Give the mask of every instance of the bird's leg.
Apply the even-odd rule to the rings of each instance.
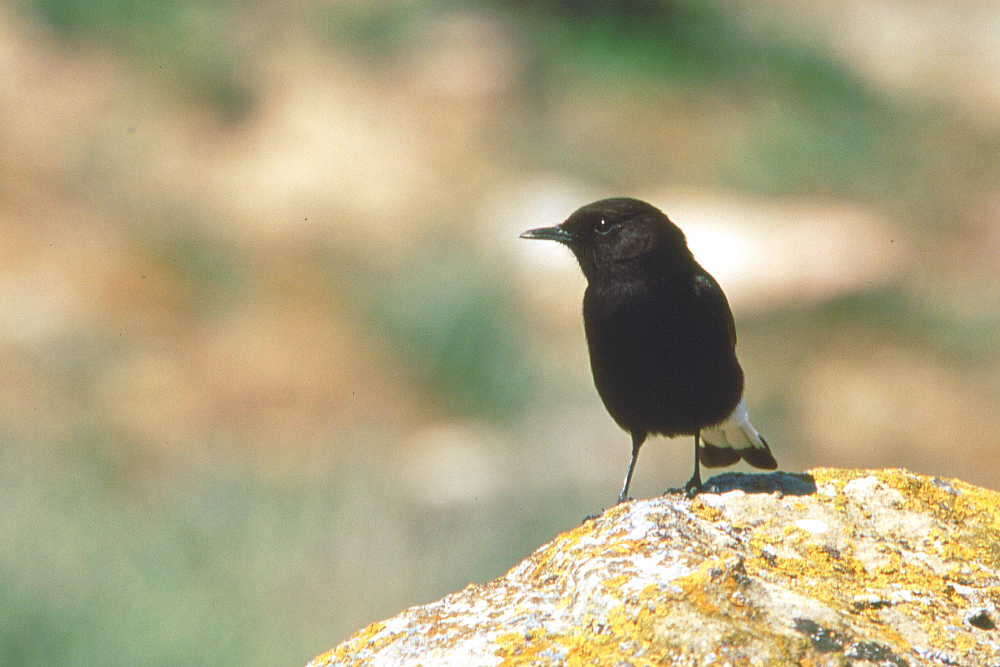
[[[630,462],[621,492],[617,501],[620,503],[626,500],[630,484],[640,449],[646,437],[645,432],[636,431],[631,432],[632,440],[632,452]]]
[[[699,449],[700,435],[700,431],[695,431],[694,438],[695,447],[694,458],[695,466],[693,475],[690,480],[686,483],[684,489],[687,496],[691,499],[702,490],[702,483],[700,475]]]

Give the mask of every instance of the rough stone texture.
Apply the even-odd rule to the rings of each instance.
[[[689,500],[677,494],[623,503],[546,544],[499,579],[463,590],[362,629],[334,649],[312,660],[310,667],[337,665],[877,665],[1000,665],[1000,494],[958,481],[927,477],[900,470],[860,471],[817,469],[808,474],[722,475],[710,481],[711,491]]]

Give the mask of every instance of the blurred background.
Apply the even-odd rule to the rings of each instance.
[[[558,223],[579,205],[610,195],[637,195],[663,208],[685,229],[696,254],[724,285],[735,312],[751,410],[784,469],[896,466],[998,488],[1000,428],[1000,285],[1000,4],[986,0],[762,0],[733,2],[554,0],[268,2],[17,0],[0,5],[0,521],[0,664],[298,665],[362,625],[502,573],[546,540],[614,501],[628,459],[628,439],[607,416],[592,386],[579,313],[584,281],[566,249],[516,238],[526,228]],[[645,446],[632,493],[641,498],[684,483],[692,467],[690,439],[654,439]]]

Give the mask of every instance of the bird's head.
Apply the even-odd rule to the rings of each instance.
[[[691,258],[683,232],[661,211],[648,203],[633,198],[611,198],[597,201],[579,208],[565,221],[559,225],[529,230],[521,234],[521,238],[557,241],[569,247],[576,257],[589,282],[631,271],[639,267],[649,266],[667,272],[689,266]]]

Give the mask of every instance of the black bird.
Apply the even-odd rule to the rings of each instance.
[[[626,499],[640,448],[649,434],[694,435],[696,468],[684,491],[691,496],[701,490],[699,461],[708,467],[725,466],[742,459],[758,468],[773,470],[778,466],[765,440],[751,423],[743,397],[744,375],[735,353],[736,336],[733,315],[719,283],[692,257],[683,232],[653,205],[631,198],[610,198],[582,206],[560,225],[525,231],[521,238],[554,240],[571,248],[588,282],[583,301],[583,317],[595,386],[610,416],[632,437],[632,455],[618,502]]]

